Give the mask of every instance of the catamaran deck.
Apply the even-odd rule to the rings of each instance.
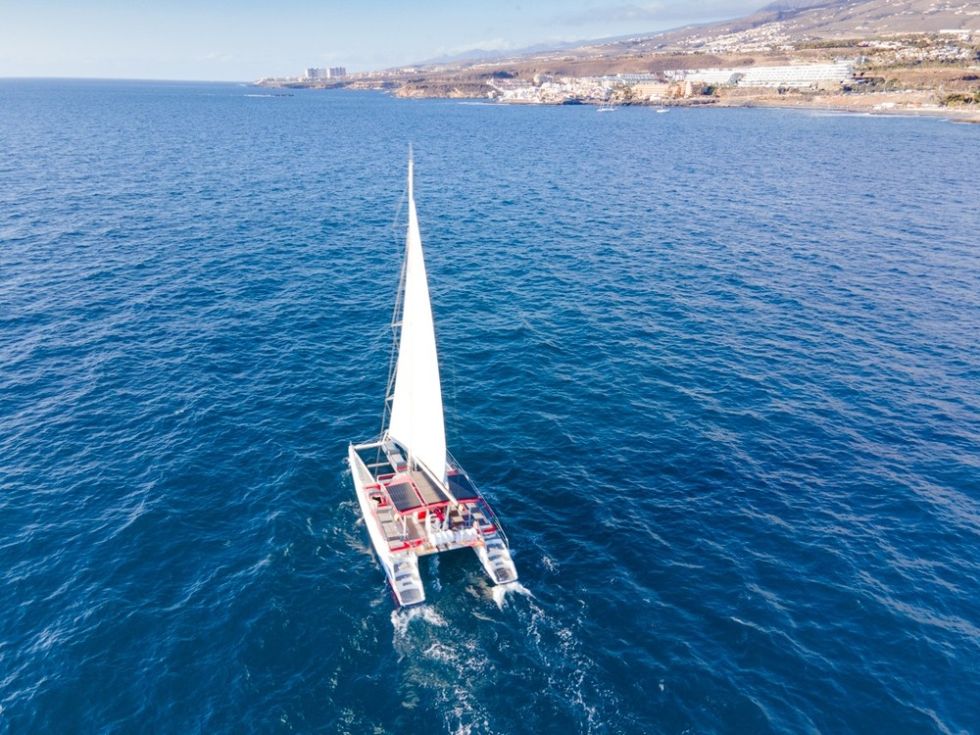
[[[397,448],[370,444],[354,447],[373,481],[364,485],[373,511],[391,552],[413,549],[418,554],[433,553],[451,548],[477,545],[500,533],[492,511],[469,479],[458,466],[452,465],[444,488],[419,467],[409,468]]]

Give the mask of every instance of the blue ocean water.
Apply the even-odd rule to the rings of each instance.
[[[239,85],[5,80],[0,92],[0,733],[947,733],[980,732],[980,129],[932,119],[877,118],[766,110],[595,110],[395,100],[371,92],[301,92],[276,97]],[[430,603],[420,612],[397,614],[358,517],[345,457],[347,443],[378,432],[388,363],[388,324],[400,263],[405,157],[414,142],[418,200],[440,342],[450,448],[492,500],[508,532],[525,590],[495,602],[475,557],[465,551],[422,562]]]

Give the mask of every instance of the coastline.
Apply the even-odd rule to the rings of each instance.
[[[931,117],[943,118],[953,122],[980,124],[980,106],[943,106],[934,102],[934,97],[930,92],[889,92],[843,95],[792,95],[766,95],[720,98],[706,106],[733,108],[762,108],[808,110],[844,114]]]
[[[322,88],[333,86],[384,91],[398,98],[490,99],[503,104],[768,108],[811,110],[844,114],[937,116],[954,122],[980,123],[980,28],[949,18],[944,26],[918,18],[913,28],[855,27],[849,34],[812,37],[797,27],[789,30],[781,18],[770,18],[733,33],[728,25],[658,36],[579,46],[559,52],[524,53],[487,61],[463,60],[360,73],[334,81],[316,77],[266,78],[257,82],[264,86]]]
[[[936,93],[932,90],[915,90],[868,92],[843,94],[839,93],[774,92],[761,90],[756,92],[733,94],[727,91],[720,94],[668,99],[638,100],[614,104],[625,107],[689,108],[763,108],[820,111],[829,113],[886,116],[936,117],[959,123],[980,124],[980,105],[943,106],[936,102]],[[467,85],[449,85],[426,88],[400,86],[390,83],[380,84],[362,81],[322,85],[253,83],[251,86],[269,89],[340,89],[381,92],[400,99],[448,99],[480,101],[503,105],[530,106],[586,106],[599,107],[610,103],[601,100],[583,99],[572,102],[555,102],[543,100],[511,100],[490,98]]]
[[[942,106],[934,102],[934,94],[924,91],[905,92],[881,92],[857,94],[767,94],[636,101],[618,105],[623,107],[748,109],[753,108],[783,109],[857,115],[935,117],[959,123],[980,124],[980,105]],[[597,108],[609,103],[584,99],[573,103],[537,101],[495,100],[468,94],[420,94],[417,90],[410,94],[399,94],[399,90],[381,90],[401,99],[450,99],[479,101],[502,105],[527,106],[589,106]]]

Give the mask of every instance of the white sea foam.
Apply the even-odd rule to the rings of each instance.
[[[583,724],[582,733],[602,732],[603,711],[618,707],[616,695],[602,682],[595,662],[583,651],[581,635],[586,605],[580,600],[574,601],[580,609],[576,612],[571,605],[560,609],[547,609],[525,588],[521,588],[530,600],[516,609],[517,614],[526,624],[529,643],[542,659],[549,661],[548,688],[578,712]]]
[[[456,649],[442,642],[436,641],[431,644],[423,653],[427,658],[447,664],[455,663],[460,659]]]
[[[428,585],[433,591],[438,592],[442,590],[441,581],[439,575],[439,567],[440,555],[434,555],[429,566],[429,572],[427,576]]]
[[[399,655],[404,684],[413,692],[434,704],[444,717],[443,727],[435,726],[439,732],[472,734],[491,732],[489,715],[482,705],[477,690],[491,664],[486,651],[478,638],[467,635],[455,626],[450,626],[445,618],[429,604],[393,612],[391,618],[394,631],[394,646]],[[410,700],[409,705],[414,707],[414,700]]]
[[[498,608],[502,610],[506,605],[508,593],[519,594],[529,598],[534,598],[533,593],[519,582],[514,582],[495,586],[491,588],[491,595]]]
[[[397,635],[404,635],[408,630],[409,625],[413,621],[421,621],[439,627],[444,627],[448,624],[445,619],[433,608],[429,605],[424,604],[419,606],[408,608],[401,608],[393,610],[391,614],[391,619],[392,625]]]

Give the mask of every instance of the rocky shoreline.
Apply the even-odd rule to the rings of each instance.
[[[937,102],[937,92],[925,90],[907,90],[894,92],[838,93],[765,92],[756,94],[705,96],[680,99],[623,102],[616,105],[626,107],[683,108],[771,108],[819,111],[829,113],[898,116],[924,116],[944,118],[956,122],[980,124],[980,104],[944,105]],[[418,89],[394,84],[360,83],[333,84],[323,88],[344,88],[356,91],[360,90],[381,91],[403,99],[447,99],[484,101],[504,105],[528,105],[559,106],[572,104],[598,107],[607,103],[597,100],[578,100],[571,103],[490,100],[483,90],[470,85],[447,85],[443,88]]]

